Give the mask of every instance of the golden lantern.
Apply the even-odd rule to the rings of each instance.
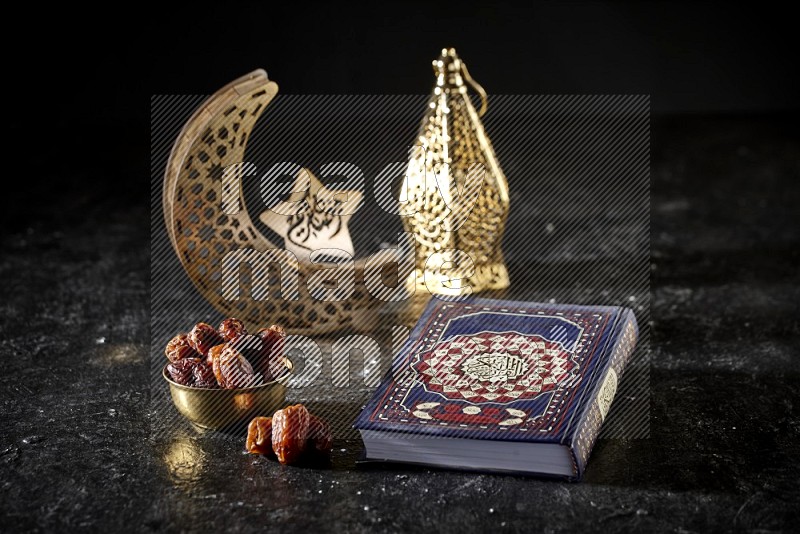
[[[470,76],[466,66],[453,48],[443,49],[440,57],[432,62],[436,81],[421,127],[417,144],[411,153],[400,198],[404,226],[416,240],[415,273],[407,279],[406,287],[412,291],[422,287],[432,293],[456,296],[489,289],[502,289],[509,285],[508,271],[504,263],[501,244],[509,208],[508,184],[480,119],[487,109],[486,92]],[[472,104],[468,92],[470,85],[482,99],[479,112]]]

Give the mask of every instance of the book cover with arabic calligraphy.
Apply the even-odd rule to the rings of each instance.
[[[618,380],[635,346],[638,330],[633,311],[619,307],[594,307],[476,299],[459,303],[432,299],[402,349],[395,356],[392,367],[355,423],[365,442],[367,459],[397,461],[456,468],[543,474],[581,478],[590,452],[617,388]]]

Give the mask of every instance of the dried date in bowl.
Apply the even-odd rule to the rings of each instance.
[[[173,337],[168,343],[165,349],[165,354],[169,361],[173,363],[183,359],[196,358],[200,358],[203,356],[195,350],[191,345],[189,341],[189,336],[184,332]]]
[[[228,346],[238,351],[252,366],[254,372],[259,373],[263,376],[264,380],[269,380],[274,376],[278,376],[282,369],[283,347],[276,344],[276,340],[265,338],[257,334],[255,335],[244,335],[229,343]]]
[[[215,328],[205,323],[200,322],[196,324],[188,334],[188,344],[203,356],[207,356],[209,349],[216,345],[223,343],[224,341]]]
[[[220,354],[219,357],[215,357],[212,362],[212,369],[218,383],[223,388],[230,389],[247,387],[256,384],[256,380],[255,372],[252,366],[240,351],[231,346],[227,346]]]
[[[212,389],[182,385],[172,380],[165,365],[162,371],[162,376],[169,386],[172,400],[177,410],[191,422],[203,428],[218,429],[246,424],[255,416],[267,413],[272,413],[285,404],[286,384],[293,369],[291,359],[283,358],[284,372],[272,381],[249,387],[229,389],[216,388]]]
[[[225,342],[229,342],[247,334],[246,328],[243,322],[238,319],[230,317],[222,321],[218,329],[219,334]]]

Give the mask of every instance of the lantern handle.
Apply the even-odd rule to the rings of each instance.
[[[462,59],[461,66],[462,75],[467,82],[479,95],[481,99],[481,107],[478,113],[479,117],[483,117],[487,110],[488,106],[488,99],[487,94],[482,86],[471,77],[466,65]]]

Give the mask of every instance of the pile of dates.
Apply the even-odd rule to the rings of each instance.
[[[286,370],[283,355],[286,334],[283,328],[276,325],[260,329],[254,334],[248,333],[243,322],[235,318],[228,318],[223,321],[217,329],[206,323],[197,323],[189,333],[177,334],[166,346],[165,353],[170,362],[166,369],[172,380],[182,385],[201,388],[222,388],[229,389],[253,386],[269,382],[280,376]]]
[[[332,433],[329,423],[311,414],[304,405],[298,404],[276,411],[272,417],[256,417],[250,422],[245,445],[248,452],[256,454],[269,454],[273,453],[281,464],[293,464],[303,457],[315,454],[329,455],[332,447]]]

